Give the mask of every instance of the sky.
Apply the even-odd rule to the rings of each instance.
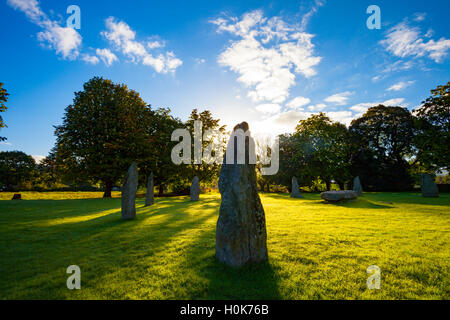
[[[2,34],[0,57],[0,81],[9,92],[8,109],[2,116],[8,127],[0,131],[8,140],[0,143],[0,151],[20,150],[38,159],[48,154],[54,143],[54,126],[61,124],[65,108],[73,102],[74,92],[82,90],[83,83],[95,76],[101,76],[138,91],[143,99],[154,107],[168,107],[176,117],[186,120],[193,108],[208,109],[229,128],[242,121],[249,122],[252,133],[275,134],[293,132],[298,121],[322,111],[333,120],[349,125],[352,119],[359,117],[370,107],[379,103],[415,109],[430,95],[430,90],[450,81],[450,1],[379,0],[215,1],[81,1],[1,0],[0,5],[0,27]],[[372,14],[366,11],[371,4],[380,7],[381,29],[369,29],[366,22]],[[80,20],[70,19],[74,12],[67,8],[75,4],[80,10]],[[76,21],[80,22],[79,30],[73,27]]]

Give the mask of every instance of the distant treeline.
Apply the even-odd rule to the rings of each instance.
[[[47,157],[37,164],[33,158],[20,151],[0,152],[0,187],[4,190],[78,190],[83,191],[104,190],[104,197],[110,197],[113,190],[119,186],[129,165],[134,161],[138,162],[140,180],[143,186],[151,171],[159,196],[169,191],[174,194],[186,194],[193,176],[198,176],[204,187],[215,188],[220,168],[218,164],[203,164],[175,165],[171,160],[171,151],[177,143],[170,140],[174,129],[186,128],[193,134],[195,120],[202,120],[203,132],[211,128],[225,133],[225,127],[207,110],[200,112],[195,108],[186,123],[173,116],[169,108],[153,108],[144,102],[138,93],[121,84],[115,84],[109,80],[96,77],[84,84],[83,90],[75,93],[73,104],[66,108],[62,125],[55,127],[56,144]],[[420,107],[411,112],[403,107],[378,105],[370,108],[360,117],[352,121],[348,128],[343,124],[334,122],[323,113],[311,115],[308,119],[299,121],[295,131],[280,136],[280,167],[278,173],[272,176],[258,175],[258,183],[262,191],[280,192],[289,191],[292,176],[296,176],[302,189],[309,191],[351,188],[351,182],[355,176],[359,176],[365,191],[408,191],[418,185],[422,173],[439,174],[436,182],[449,185],[450,153],[450,82],[431,91],[431,96],[424,101]],[[4,110],[7,94],[6,89],[2,89]]]

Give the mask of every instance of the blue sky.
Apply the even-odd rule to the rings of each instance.
[[[372,105],[379,103],[416,108],[429,94],[429,90],[450,80],[450,36],[450,1],[310,0],[280,1],[63,1],[8,0],[0,2],[0,27],[2,31],[2,49],[0,53],[1,81],[9,92],[8,111],[2,115],[8,127],[0,132],[9,139],[0,145],[0,150],[20,150],[32,155],[46,155],[54,143],[53,126],[60,124],[66,106],[71,104],[74,92],[82,89],[83,83],[96,75],[126,84],[139,92],[145,101],[155,107],[170,107],[175,115],[185,120],[193,108],[209,109],[228,126],[247,120],[253,132],[273,134],[292,131],[298,121],[320,111],[325,112],[333,119],[347,124]],[[374,4],[381,8],[381,30],[369,30],[366,25],[368,6]],[[81,30],[67,28],[67,6],[77,4],[81,11]]]

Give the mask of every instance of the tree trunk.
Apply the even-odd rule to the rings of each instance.
[[[326,186],[327,191],[330,191],[331,189],[331,182],[327,180],[326,182],[325,180]]]
[[[271,184],[267,183],[267,192],[270,193],[270,185]]]
[[[114,184],[110,181],[106,181],[105,184],[105,189],[104,193],[103,198],[111,198],[111,193],[113,185]]]
[[[163,195],[164,190],[164,186],[163,184],[159,184],[158,191],[158,195],[161,196]]]
[[[338,184],[340,188],[340,190],[345,190],[345,184],[342,182],[338,182]]]

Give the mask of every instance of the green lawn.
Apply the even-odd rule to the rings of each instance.
[[[322,203],[318,194],[306,194],[304,199],[292,199],[287,195],[261,194],[267,221],[269,262],[234,270],[215,261],[215,229],[221,197],[217,194],[201,195],[201,202],[191,203],[187,197],[157,198],[155,205],[145,208],[142,199],[137,200],[137,220],[123,222],[120,217],[120,199],[100,199],[101,193],[63,193],[43,194],[23,193],[24,199],[46,198],[51,200],[0,201],[0,299],[449,299],[450,293],[450,194],[443,194],[437,199],[424,199],[417,193],[367,193],[356,201],[338,205]],[[81,268],[81,290],[67,290],[66,285],[66,267],[74,264]],[[381,290],[368,290],[366,270],[371,264],[381,267]],[[10,195],[2,193],[2,199],[9,199]]]

